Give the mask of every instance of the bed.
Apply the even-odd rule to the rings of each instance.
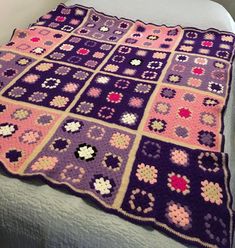
[[[12,178],[7,175],[1,169],[0,178],[0,247],[6,248],[16,247],[66,247],[73,248],[77,247],[81,248],[98,247],[160,247],[172,247],[179,248],[187,247],[170,238],[151,228],[138,226],[130,223],[116,216],[105,213],[94,204],[86,200],[70,195],[65,191],[59,190],[55,190],[48,186],[37,180],[21,180]],[[147,22],[160,24],[190,26],[206,29],[212,27],[226,31],[235,32],[235,25],[233,19],[224,8],[218,4],[210,1],[200,0],[195,1],[191,0],[165,0],[164,2],[160,0],[149,0],[148,8],[142,0],[123,0],[118,2],[117,6],[113,6],[112,1],[104,0],[95,1],[87,0],[71,0],[66,2],[68,6],[76,4],[81,4],[112,15],[133,19],[137,18]],[[233,91],[230,96],[225,117],[225,127],[224,131],[226,136],[225,151],[230,154],[230,168],[232,176],[231,187],[234,197],[235,191],[235,158],[234,154],[235,126],[235,118],[232,114],[235,107],[234,100],[235,88],[231,87]],[[135,6],[131,11],[128,6]]]

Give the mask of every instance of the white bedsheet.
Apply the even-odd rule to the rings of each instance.
[[[109,0],[67,0],[66,5],[70,6],[75,4],[79,4],[94,8],[99,11],[105,12],[111,15],[128,18],[134,20],[139,19],[145,22],[170,25],[179,25],[187,27],[195,27],[205,29],[213,27],[221,30],[235,32],[235,24],[231,16],[224,7],[217,3],[207,0],[136,0],[121,0],[117,1]]]

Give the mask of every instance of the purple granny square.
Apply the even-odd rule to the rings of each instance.
[[[88,38],[91,37],[95,39],[100,40],[114,42],[118,41],[122,37],[126,34],[133,24],[131,21],[126,20],[122,19],[118,19],[115,17],[108,16],[101,13],[99,13],[91,9],[87,20],[84,24],[75,31],[75,33],[88,37]]]
[[[28,66],[35,61],[33,58],[29,58],[29,57],[17,54],[12,52],[0,51],[0,89],[4,87],[10,82],[18,75],[28,67],[26,66]]]
[[[15,84],[9,88],[5,93],[4,91],[4,96],[11,98],[11,99],[23,101],[31,103],[61,110],[65,110],[73,100],[77,93],[88,79],[91,75],[91,73],[84,70],[52,62],[41,61],[24,74],[21,78],[17,80]]]
[[[76,118],[68,117],[63,122],[54,135],[48,142],[46,146],[30,164],[25,171],[26,173],[35,174],[42,172],[47,176],[63,183],[68,183],[77,190],[82,190],[111,205],[113,202],[120,186],[123,173],[127,162],[128,157],[127,155],[132,147],[135,136],[126,132],[113,128],[108,127]]]
[[[212,205],[207,196],[215,193],[207,190],[209,184],[219,188],[219,192],[226,192],[226,184],[223,179],[224,159],[223,154],[219,153],[210,153],[206,151],[191,149],[184,147],[143,136],[140,142],[139,147],[136,153],[135,160],[130,177],[128,188],[121,208],[131,215],[142,217],[147,221],[152,217],[158,225],[166,225],[185,235],[191,235],[194,237],[200,237],[203,231],[203,240],[210,243],[216,236],[219,247],[229,247],[229,231],[230,213],[225,207],[223,212],[217,205],[225,206],[227,201],[226,193],[221,200]]]
[[[53,10],[40,18],[34,25],[43,26],[59,30],[66,32],[71,32],[75,29],[81,24],[87,13],[87,9],[86,9],[82,7],[75,7],[73,8],[67,7],[61,4],[54,10]]]
[[[85,67],[95,70],[106,57],[110,52],[114,46],[114,45],[109,44],[75,36],[72,36],[60,45],[51,53],[46,57],[49,59],[63,61],[68,63]]]
[[[145,108],[152,93],[155,87],[155,85],[122,78],[99,73],[95,77],[90,84],[86,89],[75,106],[71,111],[78,114],[100,119],[106,122],[113,123],[133,129],[137,129],[142,118]]]
[[[117,74],[134,78],[138,78],[143,80],[154,81],[158,80],[166,64],[170,53],[165,52],[161,52],[143,49],[127,46],[120,45],[116,50],[107,63],[103,66],[102,70],[106,72]]]
[[[214,30],[200,31],[196,29],[185,29],[183,37],[181,41],[176,50],[178,51],[190,53],[194,53],[209,56],[220,58],[229,61],[231,60],[233,52],[235,47],[234,46],[235,41],[234,37],[230,34],[220,34],[218,31]]]
[[[178,85],[186,86],[209,92],[221,96],[225,96],[227,91],[227,82],[229,73],[228,73],[230,66],[226,61],[223,61],[212,58],[207,58],[203,56],[199,55],[192,55],[181,53],[176,53],[173,58],[170,66],[166,73],[163,82],[166,83]]]

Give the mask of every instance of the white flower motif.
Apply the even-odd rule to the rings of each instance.
[[[110,29],[106,26],[102,26],[99,30],[103,32],[108,32],[109,30]]]
[[[111,180],[106,179],[106,181],[102,176],[101,178],[95,179],[94,186],[96,191],[99,191],[101,195],[106,195],[111,193],[112,185],[110,181]]]
[[[101,76],[97,78],[97,83],[103,84],[107,84],[109,82],[110,78],[106,76]]]
[[[80,144],[76,150],[75,155],[78,158],[82,160],[89,161],[94,160],[94,159],[96,155],[97,151],[96,147],[92,146],[88,144],[84,143],[85,144]]]
[[[80,131],[82,126],[82,123],[78,121],[70,121],[66,123],[63,128],[66,132],[73,133]]]
[[[125,112],[121,117],[121,123],[129,125],[135,125],[137,119],[137,115],[133,113],[131,113]]]
[[[67,51],[72,51],[74,47],[73,45],[69,44],[63,44],[60,48],[60,50]]]
[[[42,88],[53,89],[57,87],[61,82],[61,81],[60,79],[52,78],[47,78],[42,84]]]
[[[132,59],[130,62],[131,65],[134,66],[138,66],[142,64],[142,61],[139,59]]]
[[[38,55],[40,55],[46,50],[44,48],[38,47],[36,49],[35,47],[32,51],[32,53],[34,53]]]
[[[214,92],[218,94],[222,94],[224,90],[224,86],[222,84],[211,81],[211,82],[208,83],[208,90],[212,92]]]
[[[10,124],[4,123],[0,125],[0,136],[4,137],[2,138],[9,137],[14,133],[15,133],[18,128],[16,128],[18,127],[12,124]]]
[[[200,57],[196,57],[198,58],[195,58],[194,62],[196,63],[194,64],[207,65],[208,63],[208,59]]]
[[[150,69],[157,70],[155,69],[160,69],[162,67],[163,63],[158,61],[152,61],[148,63],[147,67]]]
[[[93,147],[84,147],[80,148],[80,152],[79,150],[78,153],[80,157],[85,157],[83,158],[88,159],[92,158],[92,155],[96,152],[91,148]]]

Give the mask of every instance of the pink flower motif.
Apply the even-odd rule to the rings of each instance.
[[[115,103],[120,103],[123,97],[123,94],[118,92],[113,92],[113,91],[109,93],[106,99],[108,102]]]
[[[143,182],[148,183],[153,184],[157,182],[157,175],[158,171],[154,166],[146,165],[143,163],[139,164],[138,163],[138,168],[136,174],[136,175],[140,182],[141,181],[145,181]]]
[[[68,83],[64,86],[63,91],[67,92],[72,93],[76,92],[78,88],[78,85],[74,83]]]
[[[178,115],[182,118],[187,119],[191,117],[192,115],[191,111],[187,108],[182,107],[182,109],[181,107],[178,111]]]
[[[200,87],[202,82],[202,80],[200,79],[195,78],[191,77],[190,77],[187,82],[188,85],[194,87]]]
[[[102,92],[101,89],[93,87],[92,88],[91,87],[87,93],[88,96],[96,98],[100,96],[101,92]]]
[[[199,76],[204,75],[205,71],[205,69],[201,67],[193,67],[192,69],[192,73]]]
[[[13,60],[16,56],[16,55],[9,53],[7,53],[3,55],[0,57],[1,60],[5,61],[9,61]]]
[[[189,162],[189,156],[184,150],[173,148],[170,152],[170,160],[173,161],[171,162],[180,166],[187,166]]]
[[[173,172],[168,174],[168,186],[172,191],[176,191],[178,193],[183,193],[181,194],[185,195],[189,193],[190,193],[189,179],[185,176],[179,175],[181,174],[176,174]]]
[[[27,144],[34,144],[38,142],[41,138],[42,137],[42,133],[39,131],[32,130],[30,129],[31,130],[26,130],[19,138],[20,142]]]
[[[202,41],[201,44],[202,46],[207,47],[212,47],[214,43],[211,41]]]
[[[132,97],[129,101],[128,105],[132,107],[139,108],[141,108],[143,104],[143,102],[144,102],[142,98],[136,97]]]
[[[55,20],[58,22],[64,22],[66,19],[66,17],[64,16],[57,16]]]
[[[39,75],[33,74],[29,74],[27,75],[23,78],[24,83],[25,82],[31,84],[35,83],[40,77]]]
[[[77,19],[72,19],[70,22],[71,25],[77,25],[81,22]]]
[[[51,170],[55,167],[58,162],[58,158],[56,157],[46,156],[42,156],[44,157],[37,158],[39,159],[35,162],[34,163],[31,167],[32,171],[36,171],[43,170],[48,171],[46,170]]]
[[[201,182],[201,195],[206,202],[214,203],[218,205],[221,205],[223,203],[222,198],[223,198],[222,189],[218,183],[211,182],[207,180],[205,180]]]
[[[41,39],[38,37],[33,37],[29,40],[35,43],[40,41]]]
[[[80,48],[77,50],[77,54],[82,55],[86,55],[91,51],[88,49],[84,48]]]
[[[192,220],[191,216],[192,214],[188,207],[180,204],[173,201],[171,201],[167,204],[166,213],[165,215],[169,222],[185,230],[187,230],[191,228],[192,226]]]
[[[51,14],[47,14],[42,17],[44,19],[49,19],[53,16]]]
[[[105,55],[105,53],[99,52],[95,52],[93,55],[94,58],[102,59]]]

